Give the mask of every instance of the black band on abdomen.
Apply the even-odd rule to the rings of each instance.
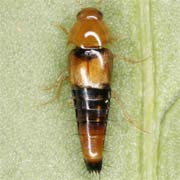
[[[102,89],[92,88],[82,88],[77,86],[73,86],[72,88],[72,92],[74,101],[74,105],[76,110],[76,117],[78,122],[90,122],[88,123],[95,122],[99,122],[97,123],[106,122],[107,120],[109,110],[110,102],[111,90],[109,86],[106,86],[106,87]]]

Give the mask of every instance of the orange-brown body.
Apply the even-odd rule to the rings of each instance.
[[[108,43],[112,40],[112,38],[108,29],[104,22],[102,20],[102,13],[96,9],[94,8],[85,8],[87,9],[83,9],[78,13],[77,17],[77,21],[73,26],[70,32],[69,38],[67,42],[72,43],[78,47],[85,48],[102,48],[103,46],[104,45]]]
[[[74,99],[74,103],[76,111],[77,122],[81,145],[84,159],[88,170],[91,171],[96,171],[100,172],[102,164],[105,135],[110,102],[111,90],[110,86],[111,82],[111,76],[113,56],[110,50],[108,50],[102,46],[108,43],[112,40],[108,29],[102,20],[102,13],[98,10],[94,8],[87,8],[80,11],[77,16],[77,21],[72,28],[70,32],[68,42],[75,45],[75,49],[72,50],[69,56],[69,61],[70,81],[72,86],[72,90]]]
[[[77,49],[72,50],[69,57],[70,61],[69,67],[70,69],[70,81],[72,85],[76,85],[82,87],[84,87],[103,88],[105,85],[110,84],[111,80],[112,62],[113,56],[111,52],[107,49],[103,48],[104,49],[96,50],[90,49],[86,50],[84,55],[83,52],[79,52],[83,54],[82,55],[78,55],[78,51]],[[89,55],[85,55],[87,54],[90,54]],[[90,57],[93,56],[95,57]]]

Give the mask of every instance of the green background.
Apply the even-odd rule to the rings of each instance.
[[[97,174],[88,174],[83,163],[76,125],[74,109],[71,100],[71,90],[68,82],[64,83],[60,100],[45,106],[39,106],[42,102],[46,102],[54,96],[53,92],[49,93],[41,90],[43,86],[52,85],[60,72],[68,67],[67,58],[70,47],[66,47],[67,36],[51,24],[59,22],[69,30],[76,19],[76,15],[81,7],[75,0],[62,1],[58,0],[0,0],[0,6],[0,180],[77,180],[98,179]],[[123,118],[121,110],[116,101],[112,100],[105,146],[103,169],[101,175],[101,180],[170,180],[180,180],[180,78],[180,0],[106,0],[102,0],[101,9],[104,15],[104,20],[110,28],[114,37],[123,34],[126,38],[121,41],[116,41],[108,46],[117,56],[114,61],[112,89],[116,92],[121,99],[125,108],[137,124],[151,133],[147,134],[138,131]],[[148,57],[146,62],[133,65],[121,60],[118,54],[138,60]],[[82,1],[83,7],[91,6],[96,7],[98,1],[90,1]]]

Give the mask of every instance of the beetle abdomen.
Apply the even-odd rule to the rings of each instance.
[[[98,173],[101,169],[102,163],[102,156],[105,136],[107,120],[109,110],[110,102],[110,96],[111,91],[110,86],[107,86],[102,89],[92,88],[82,88],[77,86],[73,86],[72,89],[73,96],[74,100],[74,106],[75,104],[77,122],[81,145],[84,158],[87,168],[90,171],[98,171]]]

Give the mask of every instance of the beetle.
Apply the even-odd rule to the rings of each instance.
[[[111,83],[113,60],[114,56],[112,52],[104,46],[114,40],[107,26],[103,21],[103,15],[101,11],[96,8],[89,7],[87,8],[83,8],[77,15],[77,19],[69,33],[63,26],[58,24],[58,28],[64,31],[68,36],[68,44],[72,44],[75,46],[69,54],[69,74],[68,78],[71,85],[77,123],[79,137],[84,161],[89,172],[96,172],[100,173],[102,168],[103,153],[105,138],[111,95]],[[128,121],[141,131],[148,132],[140,128],[133,122],[123,106],[119,98],[115,94],[114,96],[122,110],[125,117]],[[62,72],[59,77],[55,85],[58,91],[56,96],[53,100],[59,97],[61,84],[66,78]],[[126,58],[122,58],[126,61],[133,64],[142,62],[145,60],[136,61]]]
[[[75,48],[70,52],[69,57],[69,72],[73,98],[77,121],[78,131],[84,159],[87,169],[91,172],[93,171],[100,172],[102,167],[103,151],[109,107],[110,107],[111,89],[110,85],[111,83],[111,76],[113,59],[113,55],[111,51],[103,46],[108,43],[112,40],[109,30],[105,24],[102,20],[103,15],[98,9],[94,8],[83,8],[77,15],[77,22],[73,26],[69,34],[68,44],[69,43],[75,44]]]

